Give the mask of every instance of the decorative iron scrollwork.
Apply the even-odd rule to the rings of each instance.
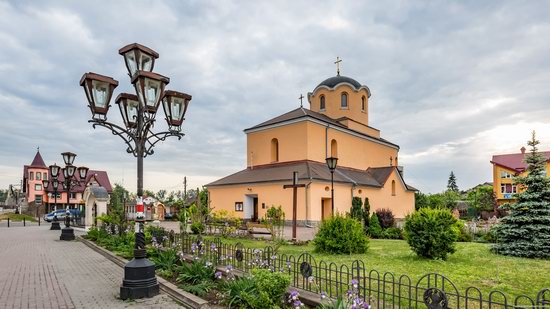
[[[435,288],[428,288],[424,293],[423,300],[424,298],[424,303],[427,305],[428,309],[447,309],[448,307],[448,301],[445,292],[439,289]]]
[[[300,272],[304,278],[308,278],[312,276],[313,271],[311,266],[308,262],[304,261],[300,264]]]

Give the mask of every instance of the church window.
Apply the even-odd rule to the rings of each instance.
[[[321,95],[320,98],[320,110],[323,111],[326,109],[325,98],[325,96]]]
[[[337,142],[334,138],[331,142],[331,157],[338,157],[338,147]]]
[[[362,96],[361,103],[361,109],[363,112],[366,111],[366,100],[365,96]]]
[[[278,162],[279,160],[279,147],[278,140],[275,138],[274,137],[271,141],[271,162]]]
[[[343,109],[347,109],[348,107],[348,94],[344,92],[344,93],[341,94],[341,108]]]
[[[34,180],[34,172],[30,172],[30,178],[29,176],[30,180]]]
[[[43,179],[45,180],[49,179],[47,177],[47,173],[43,173]]]
[[[36,180],[41,180],[41,174],[42,173],[38,172],[36,174]]]
[[[40,184],[35,184],[35,191],[41,191],[42,189],[42,185]]]
[[[395,180],[392,180],[391,188],[392,190],[392,196],[395,196],[396,194],[396,185]]]

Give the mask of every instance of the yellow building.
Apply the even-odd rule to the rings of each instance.
[[[520,153],[499,155],[494,155],[490,161],[493,165],[493,189],[496,195],[497,203],[499,206],[503,204],[515,201],[514,194],[519,193],[520,189],[514,182],[514,176],[526,176],[527,172],[527,165],[525,162],[526,150],[523,146]],[[541,154],[549,160],[550,160],[550,152],[542,152]],[[550,170],[550,161],[547,161],[546,166],[546,176]]]
[[[350,210],[353,197],[369,198],[372,211],[381,208],[390,208],[397,219],[401,219],[414,210],[414,188],[406,184],[403,177],[403,168],[398,165],[399,146],[382,138],[379,130],[368,125],[368,108],[371,95],[369,88],[353,79],[339,74],[320,83],[308,96],[310,109],[298,108],[245,130],[247,137],[247,168],[207,185],[211,206],[216,210],[234,211],[240,217],[251,220],[260,220],[271,205],[282,205],[287,221],[292,220],[293,191],[283,189],[283,185],[291,183],[294,170],[298,172],[299,183],[306,186],[298,189],[298,200],[297,219],[300,224],[314,224],[331,216],[331,174],[325,162],[326,157],[338,157],[338,165],[334,173],[334,212],[344,213]]]

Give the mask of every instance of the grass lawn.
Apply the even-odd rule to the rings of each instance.
[[[28,215],[11,213],[6,213],[8,214],[4,214],[0,215],[0,221],[3,220],[7,220],[9,217],[10,221],[23,221],[23,218],[25,218],[25,221],[36,222],[36,219]]]
[[[296,258],[303,252],[309,252],[315,257],[317,264],[321,260],[334,262],[338,264],[346,264],[350,266],[353,260],[362,260],[369,271],[375,269],[380,272],[391,272],[398,276],[406,274],[415,282],[427,273],[436,272],[449,278],[457,287],[462,294],[468,286],[475,286],[482,290],[485,298],[490,290],[499,290],[514,297],[523,293],[535,299],[536,294],[544,288],[550,288],[550,260],[540,260],[502,256],[491,253],[489,244],[475,243],[458,243],[456,253],[450,255],[446,261],[438,260],[429,260],[417,257],[410,249],[405,240],[385,240],[371,239],[367,254],[339,255],[314,253],[312,244],[302,246],[284,245],[279,248],[279,253],[293,254]],[[253,248],[262,248],[271,244],[267,241],[247,239],[222,239],[222,242],[232,244],[240,242],[246,247]]]

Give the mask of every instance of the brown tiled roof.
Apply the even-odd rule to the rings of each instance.
[[[257,125],[250,128],[244,130],[245,132],[251,130],[292,120],[308,117],[324,122],[328,124],[346,129],[352,131],[357,134],[381,141],[385,143],[390,144],[394,146],[399,147],[399,146],[386,140],[382,138],[378,138],[355,130],[353,130],[340,123],[336,120],[320,113],[318,113],[302,107],[296,109],[261,123]]]
[[[492,158],[491,163],[499,165],[513,170],[520,173],[527,169],[527,165],[525,162],[525,156],[530,153],[516,153],[514,154],[494,155]],[[550,160],[550,150],[545,152],[540,152],[540,154],[544,156],[547,160]]]
[[[29,167],[38,167],[47,168],[41,155],[39,151],[38,150],[32,162]]]
[[[331,173],[325,163],[305,160],[303,161],[297,161],[280,163],[258,166],[252,168],[248,168],[213,182],[206,185],[208,187],[228,185],[261,183],[291,181],[292,176],[294,171],[298,172],[298,178],[304,180],[331,181]],[[346,183],[379,188],[383,186],[389,175],[396,167],[391,167],[370,169],[366,171],[362,170],[344,167],[337,167],[334,174],[334,182],[341,183]]]

